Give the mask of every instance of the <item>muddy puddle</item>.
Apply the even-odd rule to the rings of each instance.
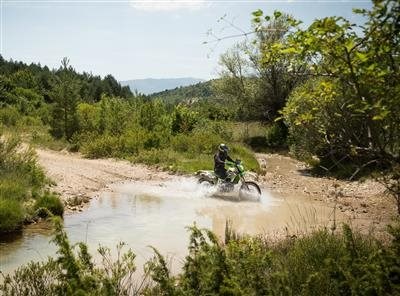
[[[144,183],[136,182],[114,185],[111,192],[106,192],[91,201],[89,206],[84,211],[69,214],[64,217],[64,226],[72,243],[83,241],[89,245],[89,249],[93,252],[101,245],[114,249],[119,242],[124,241],[137,255],[137,265],[140,266],[153,255],[149,246],[154,246],[171,260],[173,269],[178,270],[182,260],[187,253],[189,234],[186,227],[194,224],[211,229],[222,238],[226,223],[229,219],[235,231],[255,235],[260,234],[278,237],[287,233],[294,234],[307,231],[318,226],[329,226],[333,219],[333,211],[331,206],[299,196],[284,197],[271,195],[264,187],[260,201],[237,201],[237,192],[216,196],[215,189],[197,184],[195,179],[181,177],[167,182],[150,182]],[[11,272],[21,265],[31,260],[43,260],[55,254],[56,248],[51,241],[51,226],[45,223],[28,226],[21,235],[0,241],[0,270],[5,273]]]

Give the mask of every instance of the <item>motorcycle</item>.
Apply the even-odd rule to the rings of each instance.
[[[198,177],[198,182],[201,184],[207,184],[211,186],[216,186],[220,192],[233,192],[235,185],[240,183],[239,192],[239,199],[248,199],[249,195],[251,195],[251,199],[259,200],[261,195],[261,190],[259,186],[256,182],[250,181],[246,181],[244,177],[246,173],[243,164],[239,159],[234,162],[227,161],[224,163],[228,166],[227,173],[227,178],[224,180],[220,179],[215,173],[214,171],[208,171],[204,170],[196,173]]]

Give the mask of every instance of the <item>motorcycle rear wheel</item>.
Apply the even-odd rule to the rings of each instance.
[[[199,178],[198,182],[199,184],[212,186],[215,184],[210,180],[206,178],[202,177],[200,178]]]

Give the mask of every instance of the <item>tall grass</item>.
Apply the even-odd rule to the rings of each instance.
[[[24,146],[19,138],[9,134],[6,136],[0,133],[0,233],[15,231],[21,229],[25,220],[31,220],[34,210],[30,201],[42,196],[45,187],[49,181],[46,177],[42,169],[37,165],[36,156],[33,150]],[[59,203],[58,208],[63,207]],[[43,206],[47,208],[48,204]]]
[[[227,227],[224,241],[219,240],[211,231],[193,226],[189,228],[190,236],[187,255],[183,262],[183,268],[179,274],[173,276],[165,259],[154,247],[154,257],[144,265],[144,278],[134,277],[136,270],[134,253],[129,250],[123,255],[122,250],[123,244],[118,244],[116,257],[112,258],[109,249],[100,247],[98,251],[102,259],[99,264],[95,264],[85,244],[81,243],[71,246],[61,225],[57,223],[54,241],[58,247],[58,260],[50,259],[42,263],[31,263],[18,269],[14,274],[6,276],[0,286],[0,290],[5,295],[21,295],[25,293],[32,295],[54,294],[73,295],[400,295],[400,223],[389,227],[390,240],[383,243],[370,236],[366,236],[353,232],[349,226],[343,225],[343,231],[334,233],[325,229],[316,230],[303,237],[288,237],[278,242],[272,242],[263,237],[240,236]]]

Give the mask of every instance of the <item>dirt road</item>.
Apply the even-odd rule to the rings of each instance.
[[[173,177],[165,172],[155,170],[142,165],[133,165],[127,161],[108,159],[85,159],[80,154],[76,153],[61,152],[49,150],[37,149],[38,160],[40,164],[45,170],[47,175],[56,183],[52,190],[58,192],[67,203],[67,208],[74,210],[80,209],[79,204],[86,202],[113,183],[126,180],[154,180],[152,179],[164,180]]]
[[[304,197],[315,200],[327,202],[333,202],[337,200],[337,210],[356,220],[358,225],[368,228],[372,225],[386,225],[396,213],[394,202],[384,194],[384,187],[380,184],[371,180],[362,183],[358,182],[348,182],[310,176],[307,172],[305,164],[289,157],[276,154],[256,154],[264,173],[259,179],[262,184],[278,195],[286,197]],[[61,194],[67,204],[67,208],[71,210],[81,210],[80,204],[84,203],[104,190],[113,183],[126,180],[163,180],[172,179],[173,175],[141,165],[134,165],[126,161],[111,159],[85,159],[80,154],[37,149],[39,163],[44,167],[49,177],[57,183],[52,189]]]
[[[352,182],[333,179],[316,177],[312,176],[307,172],[305,164],[286,156],[275,154],[256,154],[257,158],[265,174],[261,178],[262,181],[271,191],[283,196],[299,196],[326,202],[333,202],[337,201],[337,209],[344,214],[353,219],[356,225],[364,229],[378,229],[384,227],[396,214],[395,202],[391,198],[384,194],[385,189],[383,185],[372,180],[361,182],[356,181]]]

